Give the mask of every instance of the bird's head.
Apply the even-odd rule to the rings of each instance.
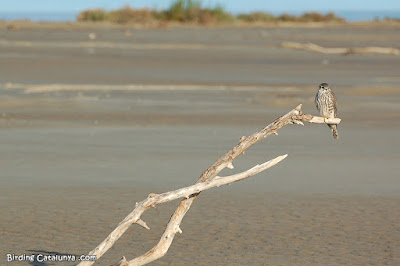
[[[319,85],[319,89],[328,90],[330,89],[328,84],[326,83],[322,83]]]

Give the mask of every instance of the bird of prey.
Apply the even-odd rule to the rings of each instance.
[[[315,103],[317,108],[321,115],[322,116],[326,119],[332,118],[336,118],[337,116],[337,102],[335,94],[333,92],[327,83],[323,83],[319,85],[319,88],[315,98]],[[338,134],[337,125],[335,124],[327,124],[331,130],[334,138],[338,140]]]

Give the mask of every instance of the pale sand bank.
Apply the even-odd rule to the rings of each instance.
[[[154,265],[400,265],[400,215],[399,140],[400,98],[399,57],[380,55],[350,56],[318,54],[277,48],[282,41],[311,42],[330,47],[387,46],[399,47],[400,37],[396,28],[328,27],[324,28],[197,29],[133,30],[128,38],[121,29],[96,29],[97,40],[91,42],[87,37],[94,29],[69,30],[48,29],[0,31],[0,138],[2,143],[0,151],[0,264],[5,264],[5,253],[83,254],[92,249],[150,192],[162,192],[194,183],[200,174],[220,156],[235,145],[241,136],[251,134],[302,102],[304,112],[317,114],[313,103],[316,87],[321,82],[331,83],[337,95],[342,122],[339,126],[340,141],[334,141],[328,128],[322,125],[289,126],[252,148],[234,163],[235,169],[220,174],[238,172],[281,154],[289,153],[288,158],[267,172],[240,183],[206,192],[195,202],[181,226],[183,234],[177,236],[168,254]],[[123,255],[131,258],[146,251],[157,242],[177,201],[150,211],[143,218],[153,230],[132,227],[100,261],[99,266],[114,263]],[[8,265],[29,265],[25,262]]]

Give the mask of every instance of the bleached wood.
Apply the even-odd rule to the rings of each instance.
[[[390,47],[357,47],[353,48],[348,48],[347,54],[368,54],[370,53],[383,54],[400,55],[400,50],[396,48]]]
[[[314,123],[324,124],[322,123],[331,124],[338,124],[342,121],[341,120],[340,118],[331,118],[327,119],[323,117],[314,116],[310,121],[307,122]]]
[[[145,222],[138,218],[142,215],[144,211],[151,207],[180,198],[188,198],[192,195],[211,188],[217,187],[239,181],[257,174],[275,165],[287,157],[287,153],[260,165],[257,165],[246,171],[234,175],[223,177],[218,176],[208,182],[203,182],[197,183],[191,186],[164,193],[158,194],[151,193],[145,200],[136,204],[136,208],[127,216],[107,238],[98,250],[103,250],[104,252],[114,244],[115,240],[121,236],[131,224],[136,223],[148,229],[150,229]],[[165,246],[169,240],[172,242],[171,235],[178,233],[176,232],[182,233],[178,223],[174,223],[174,226],[164,231],[164,236],[165,234],[163,245]],[[143,255],[134,260],[130,261],[128,265],[142,265],[155,260],[147,261],[148,257]],[[160,257],[164,255],[168,248],[158,249],[152,254]],[[91,262],[83,262],[78,265],[91,265]],[[89,255],[98,255],[94,252]],[[123,259],[123,263],[126,263]]]
[[[166,194],[170,194],[172,200],[179,197],[185,197],[185,195],[191,195],[214,187],[218,187],[224,185],[239,181],[252,176],[265,170],[275,165],[287,157],[287,154],[278,157],[260,165],[258,165],[244,172],[230,176],[222,177],[217,176],[212,180],[205,182],[198,183],[189,187],[180,189],[175,191],[169,192]],[[128,262],[128,265],[143,265],[151,262],[160,258],[166,254],[169,248],[172,243],[174,235],[177,233],[183,233],[179,227],[180,221],[175,220],[171,219],[169,225],[165,231],[158,244],[145,254],[132,260]],[[160,198],[169,197],[166,195],[160,194]],[[186,209],[182,209],[183,212],[187,211]]]
[[[136,221],[137,224],[143,227],[148,230],[150,230],[150,228],[148,226],[143,220],[140,219]]]
[[[181,221],[200,192],[213,187],[217,187],[244,179],[254,175],[269,168],[283,160],[287,155],[280,156],[263,164],[254,167],[244,172],[223,178],[216,175],[225,168],[233,168],[232,161],[242,154],[251,146],[272,134],[277,134],[277,130],[288,124],[303,124],[302,121],[317,123],[340,123],[340,119],[336,118],[332,120],[301,113],[301,104],[286,114],[276,119],[271,123],[259,131],[247,137],[243,136],[237,145],[220,158],[202,174],[196,184],[191,186],[160,194],[151,193],[146,199],[140,202],[136,203],[135,209],[111,232],[105,240],[89,253],[89,255],[94,255],[99,259],[122,235],[132,224],[136,223],[148,229],[147,224],[140,218],[143,213],[151,207],[180,198],[184,198],[171,217],[161,238],[157,245],[143,255],[128,262],[124,256],[116,265],[143,265],[158,259],[166,254],[173,240],[176,233],[182,233],[180,226]],[[86,265],[92,265],[95,261],[86,261],[77,264],[81,266]]]
[[[317,52],[325,54],[365,54],[372,53],[383,54],[400,55],[400,50],[396,48],[390,47],[362,47],[344,48],[346,47],[329,48],[320,46],[313,43],[309,43],[287,42],[282,42],[281,45],[282,48],[302,50]]]

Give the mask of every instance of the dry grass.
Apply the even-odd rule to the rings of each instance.
[[[113,23],[123,24],[132,23],[142,23],[144,24],[152,22],[155,20],[155,11],[152,11],[148,9],[131,9],[128,5],[127,7],[117,10],[109,12],[109,20]]]
[[[95,22],[108,20],[108,14],[105,10],[99,9],[93,9],[89,10],[86,10],[82,12],[79,13],[77,19],[79,21],[90,21]]]
[[[261,12],[255,12],[248,14],[240,14],[235,16],[224,10],[222,6],[218,5],[214,7],[203,7],[200,1],[188,0],[176,0],[168,9],[159,11],[146,9],[133,9],[129,6],[116,10],[110,12],[100,9],[85,10],[78,15],[77,20],[80,21],[92,22],[107,21],[118,24],[137,23],[148,24],[156,21],[160,23],[171,22],[187,23],[204,25],[207,24],[230,24],[234,22],[244,23],[275,22],[335,22],[344,23],[346,20],[333,14],[335,13],[322,14],[316,12],[306,13],[299,16],[284,14],[277,16],[269,13]]]
[[[224,11],[224,10],[220,5],[213,8],[203,8],[199,2],[190,0],[177,0],[168,9],[160,11],[145,9],[133,9],[129,6],[116,10],[110,12],[100,9],[85,10],[78,15],[77,20],[80,22],[92,22],[107,21],[118,24],[132,24],[136,23],[143,24],[147,24],[155,22],[163,23],[168,22],[173,22],[197,24],[208,24],[234,21],[234,16]]]

